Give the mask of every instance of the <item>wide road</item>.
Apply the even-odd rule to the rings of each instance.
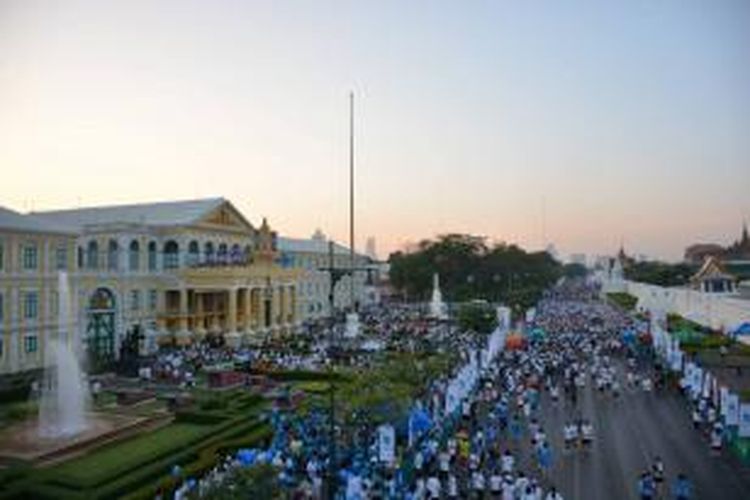
[[[545,393],[542,399],[541,421],[554,449],[554,466],[550,478],[566,499],[637,499],[637,481],[641,472],[653,463],[654,457],[660,456],[665,464],[667,478],[665,490],[680,471],[688,475],[694,486],[694,497],[698,499],[733,500],[750,499],[750,471],[742,467],[725,452],[720,457],[711,453],[708,442],[693,429],[685,400],[673,391],[646,393],[640,390],[625,390],[619,400],[613,400],[611,396],[598,393],[593,387],[589,376],[586,387],[579,396],[578,410],[574,411],[569,402],[561,400],[554,406]],[[562,429],[566,420],[578,414],[592,421],[596,430],[596,441],[590,450],[564,451]],[[525,446],[522,455],[527,467],[532,467],[529,446]]]

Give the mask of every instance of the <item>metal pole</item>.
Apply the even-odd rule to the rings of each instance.
[[[329,472],[329,479],[328,492],[330,500],[335,498],[335,490],[337,470],[336,459],[335,413],[335,395],[333,375],[333,357],[331,356],[328,361],[329,383],[329,399],[330,421],[329,437],[330,441]],[[329,257],[330,282],[329,295],[329,312],[330,316],[329,331],[329,353],[333,354],[334,338],[335,313],[334,308],[334,289],[335,285],[334,268],[334,245],[333,241],[329,241],[328,249]]]
[[[350,180],[349,191],[349,213],[350,225],[349,229],[350,243],[350,267],[351,271],[350,278],[350,303],[351,311],[355,312],[354,289],[354,269],[355,263],[354,244],[354,94],[350,91],[350,131],[349,144],[350,148],[349,167]]]

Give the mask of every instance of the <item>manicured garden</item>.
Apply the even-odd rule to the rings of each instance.
[[[226,393],[200,393],[192,408],[177,413],[173,422],[161,428],[101,447],[83,456],[52,466],[37,468],[21,463],[0,472],[0,498],[54,498],[89,499],[127,496],[131,498],[153,498],[158,491],[171,491],[183,477],[198,475],[211,468],[221,454],[231,452],[239,448],[257,446],[270,437],[272,429],[259,415],[266,401],[262,398],[239,391],[231,391]],[[174,466],[179,466],[180,475],[173,474]]]
[[[627,311],[633,311],[635,308],[638,300],[635,296],[625,293],[607,293],[607,297],[609,301]]]

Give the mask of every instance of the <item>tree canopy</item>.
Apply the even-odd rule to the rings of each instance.
[[[667,287],[686,285],[696,270],[694,266],[684,263],[671,264],[662,262],[652,261],[644,261],[640,262],[636,262],[624,268],[624,274],[627,279],[635,281]]]
[[[474,299],[482,299],[495,302],[503,302],[512,306],[529,307],[535,304],[544,289],[553,284],[562,274],[562,266],[546,252],[527,252],[518,246],[500,243],[489,246],[483,237],[461,234],[440,235],[436,240],[424,240],[413,251],[400,251],[389,255],[391,284],[410,301],[425,301],[429,299],[432,289],[432,277],[434,273],[439,273],[441,290],[446,301],[461,302]]]

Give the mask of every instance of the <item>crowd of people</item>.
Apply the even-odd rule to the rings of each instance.
[[[276,432],[269,448],[253,455],[252,462],[270,464],[277,471],[279,484],[294,498],[322,498],[327,487],[333,487],[339,496],[348,500],[405,498],[409,499],[480,498],[511,500],[559,500],[563,498],[554,472],[564,457],[589,451],[596,440],[597,429],[579,405],[579,394],[589,383],[600,397],[619,399],[623,391],[650,391],[651,375],[640,370],[633,353],[621,339],[622,332],[634,326],[633,317],[599,300],[598,290],[582,281],[564,284],[547,293],[537,306],[533,321],[525,329],[543,329],[545,335],[516,349],[506,349],[480,369],[482,373],[473,389],[452,414],[446,412],[447,386],[463,365],[477,359],[475,336],[444,324],[428,324],[419,313],[408,309],[392,309],[370,314],[363,319],[369,334],[393,349],[415,350],[428,345],[461,353],[462,364],[431,383],[415,406],[430,417],[426,430],[410,437],[408,446],[401,446],[393,462],[383,464],[379,455],[377,427],[364,424],[357,430],[357,437],[336,451],[335,478],[330,481],[331,458],[329,414],[322,410],[303,415],[276,411],[270,416]],[[681,500],[692,498],[692,484],[683,473],[667,478],[663,461],[656,457],[634,481],[634,488],[643,500],[668,495]],[[247,465],[239,456],[220,463],[217,469],[191,486],[183,485],[182,492],[200,491],[232,479],[232,472]],[[561,428],[545,428],[544,412],[555,406],[563,407],[567,417]],[[695,424],[704,427],[711,405],[702,408]],[[321,363],[326,363],[324,351],[320,351]],[[274,361],[291,359],[276,355]]]

